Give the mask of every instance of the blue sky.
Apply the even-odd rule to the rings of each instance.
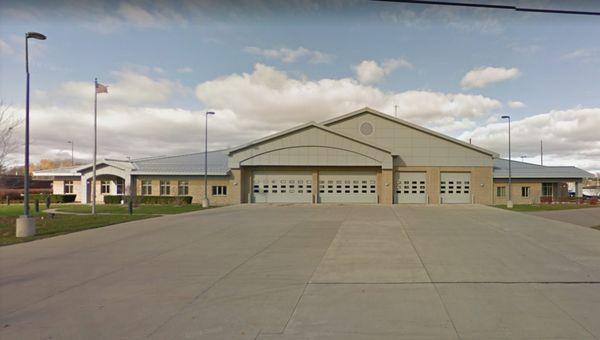
[[[91,150],[91,83],[96,76],[109,86],[109,94],[99,99],[104,120],[100,124],[101,154],[108,157],[141,156],[195,151],[202,146],[202,111],[216,110],[210,148],[228,147],[310,120],[320,121],[367,105],[393,115],[397,104],[400,117],[475,143],[506,155],[505,125],[496,120],[502,114],[510,114],[515,122],[513,156],[528,155],[531,162],[539,162],[538,140],[544,139],[546,164],[576,165],[592,171],[600,171],[600,44],[600,16],[544,15],[502,11],[358,1],[288,2],[254,1],[240,7],[224,2],[183,1],[166,4],[130,1],[64,3],[1,2],[0,13],[0,97],[20,116],[24,100],[23,33],[36,30],[49,36],[47,41],[31,43],[33,158],[67,157],[65,140],[75,139],[78,159],[89,158]],[[520,1],[520,5],[600,11],[600,5],[591,1]],[[19,162],[18,150],[13,155],[15,164]]]

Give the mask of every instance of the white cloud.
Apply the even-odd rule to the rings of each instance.
[[[508,80],[518,77],[520,75],[520,71],[516,68],[490,67],[480,67],[470,71],[461,79],[461,86],[466,89],[473,88],[482,88],[490,84]]]
[[[508,101],[507,105],[511,108],[513,108],[517,109],[518,108],[522,108],[526,106],[523,102],[519,101]]]
[[[563,55],[562,59],[571,60],[579,60],[587,63],[600,61],[600,49],[596,48],[581,48],[583,49],[578,49],[574,51],[567,54]]]
[[[394,105],[398,105],[399,116],[419,124],[426,124],[431,127],[443,127],[456,120],[467,119],[471,120],[486,116],[489,112],[502,106],[497,100],[477,95],[457,94],[449,94],[427,91],[409,91],[398,93],[384,91],[375,87],[364,85],[351,78],[310,80],[291,78],[286,73],[262,64],[256,64],[252,73],[233,74],[200,84],[196,89],[196,95],[206,106],[216,110],[229,110],[239,115],[249,122],[254,122],[258,126],[268,127],[269,131],[276,131],[312,120],[320,121],[338,114],[346,113],[365,106],[369,106],[390,113],[394,113]]]
[[[401,58],[394,59],[385,59],[381,66],[376,61],[370,60],[365,60],[353,67],[357,78],[361,83],[368,84],[373,84],[379,82],[396,69],[401,67],[406,68],[412,68],[412,64]]]
[[[108,80],[100,79],[99,82],[109,86],[109,95],[101,94],[103,103],[110,104],[124,104],[128,105],[151,104],[158,104],[167,102],[174,94],[186,92],[185,88],[179,83],[163,78],[152,78],[151,76],[128,69],[124,70],[115,71],[111,73],[116,79],[113,83]],[[93,82],[68,81],[62,84],[59,89],[59,94],[64,97],[73,97],[83,102],[88,101],[94,95]]]
[[[597,137],[600,130],[600,108],[574,108],[567,110],[558,110],[511,121],[511,137],[512,151],[515,158],[523,154],[539,159],[539,149],[540,139],[543,139],[544,147],[544,165],[574,165],[595,172],[600,171],[600,138]],[[507,158],[507,127],[505,122],[493,122],[487,125],[475,128],[471,131],[461,134],[460,139],[472,138],[473,143],[502,153]]]
[[[263,49],[258,47],[251,46],[244,48],[244,51],[251,54],[261,56],[270,59],[275,59],[285,63],[292,63],[304,60],[314,64],[325,63],[331,62],[334,56],[323,52],[308,49],[303,47],[299,47],[296,49],[291,49],[286,47],[282,47],[278,49]]]

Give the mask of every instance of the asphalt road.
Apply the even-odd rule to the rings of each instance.
[[[542,338],[589,339],[600,338],[600,231],[485,206],[386,206],[364,205],[283,206],[243,205],[133,222],[0,248],[0,339],[116,339],[127,338],[188,339],[497,339]]]

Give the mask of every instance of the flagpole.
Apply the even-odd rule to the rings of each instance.
[[[94,83],[94,92],[95,96],[94,97],[94,142],[93,165],[93,170],[92,191],[92,214],[95,215],[96,213],[96,172],[97,150],[97,93],[98,85],[97,78],[95,78]]]

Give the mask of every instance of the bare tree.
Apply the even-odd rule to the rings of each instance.
[[[18,144],[13,137],[16,128],[22,124],[22,120],[15,117],[13,111],[11,111],[10,106],[5,104],[1,99],[0,102],[0,174],[5,172],[7,164],[7,156],[16,149]]]

